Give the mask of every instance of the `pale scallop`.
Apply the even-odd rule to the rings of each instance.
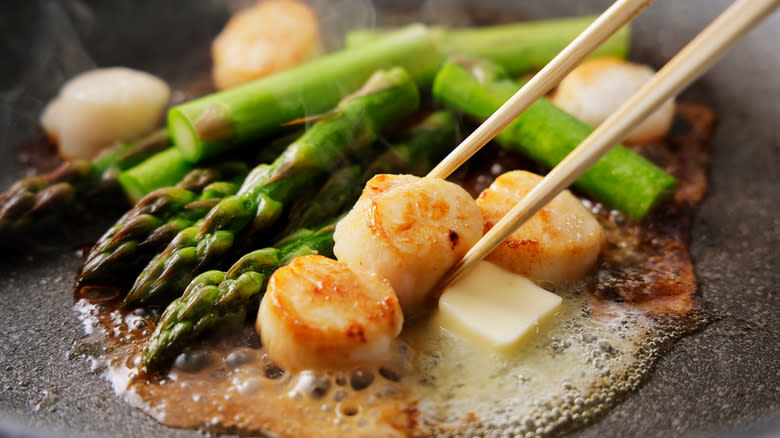
[[[395,293],[387,280],[378,275],[361,270],[351,270],[343,263],[318,255],[297,257],[290,264],[279,269],[272,275],[258,312],[256,328],[261,337],[265,351],[274,362],[287,371],[347,369],[380,364],[390,356],[393,342],[402,329],[403,315]]]
[[[314,12],[307,4],[292,0],[269,0],[260,2],[253,6],[234,15],[212,43],[213,77],[216,87],[221,90],[227,89],[274,73],[291,67],[306,61],[320,53],[319,23]]]
[[[366,185],[360,198],[352,209],[337,225],[334,236],[335,242],[334,252],[339,259],[351,267],[376,272],[388,279],[397,293],[404,313],[407,317],[424,311],[429,302],[428,294],[440,277],[476,243],[483,233],[482,216],[473,198],[461,187],[453,183],[434,178],[420,178],[409,175],[382,175],[374,176]]]
[[[550,282],[554,282],[578,279],[587,273],[596,263],[605,239],[602,227],[589,211],[568,190],[561,193],[518,229],[486,258],[502,267],[522,275],[543,286]],[[476,199],[484,217],[486,231],[493,227],[507,212],[541,180],[541,176],[525,171],[511,171],[501,175]]]
[[[41,123],[48,136],[58,144],[61,157],[68,160],[93,158],[103,148],[117,141],[127,141],[136,139],[153,130],[159,123],[170,96],[170,89],[164,81],[148,73],[121,67],[92,69],[76,76],[65,83],[57,97],[46,106],[41,117]]]
[[[559,85],[552,99],[553,103],[567,112],[593,126],[597,126],[612,114],[655,74],[654,70],[650,67],[611,57],[605,57],[586,61],[570,73]],[[652,142],[664,138],[668,132],[673,121],[675,110],[675,101],[671,98],[642,123],[629,133],[624,142],[630,144],[639,144]]]

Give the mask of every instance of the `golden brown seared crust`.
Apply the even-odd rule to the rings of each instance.
[[[288,265],[277,270],[270,279],[266,294],[261,303],[256,326],[271,359],[287,370],[320,369],[340,369],[379,363],[388,356],[391,342],[400,332],[403,320],[398,299],[388,281],[374,274],[350,270],[344,263],[318,255],[311,255],[296,258]]]
[[[472,196],[458,185],[440,179],[415,177],[410,175],[391,175],[381,174],[370,179],[353,209],[336,225],[334,255],[350,267],[357,267],[380,274],[389,280],[396,292],[406,317],[425,311],[429,300],[429,293],[437,280],[481,238],[483,226],[482,215]]]

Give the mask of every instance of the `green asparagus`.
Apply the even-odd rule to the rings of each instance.
[[[235,88],[210,95],[172,108],[168,114],[168,124],[175,142],[188,160],[197,161],[220,152],[231,143],[274,133],[285,123],[309,115],[325,112],[337,104],[340,99],[357,89],[377,70],[398,66],[406,68],[414,78],[421,82],[429,83],[443,60],[436,47],[437,34],[420,25],[413,25],[383,39],[370,47],[335,52],[289,70]]]
[[[348,42],[349,48],[319,58],[293,69],[174,107],[168,112],[168,126],[185,159],[197,161],[220,152],[234,143],[276,132],[285,122],[328,110],[341,98],[355,89],[376,69],[398,66],[407,68],[420,85],[428,85],[447,54],[455,53],[482,56],[500,63],[514,73],[523,73],[543,66],[592,22],[593,16],[462,30],[430,29],[418,24],[390,33],[372,34],[370,38],[353,35]],[[625,57],[631,32],[627,26],[607,41],[595,54]],[[355,43],[359,39],[371,39],[371,44]]]
[[[246,236],[268,228],[278,219],[284,207],[300,193],[317,184],[338,161],[348,147],[371,144],[380,131],[416,109],[419,104],[418,90],[410,75],[400,67],[383,72],[376,72],[359,91],[343,100],[332,115],[318,122],[269,166],[261,166],[252,171],[237,195],[225,198],[210,210],[199,228],[192,227],[182,230],[167,247],[150,262],[138,278],[123,302],[124,307],[169,301],[174,293],[183,289],[197,273],[205,270],[232,248],[235,239],[239,234]]]
[[[147,349],[146,362],[148,366],[155,366],[171,358],[187,345],[190,340],[217,324],[221,326],[233,321],[241,321],[248,309],[264,291],[267,279],[276,267],[285,263],[296,256],[314,253],[329,255],[332,248],[332,226],[327,226],[313,232],[307,228],[296,229],[275,245],[279,250],[271,248],[254,251],[244,256],[227,272],[209,271],[198,276],[187,286],[184,296],[176,299],[167,308]],[[441,111],[431,115],[404,134],[397,145],[393,146],[363,169],[359,165],[347,166],[348,171],[335,173],[317,196],[301,208],[306,211],[299,216],[299,221],[330,220],[356,199],[365,182],[376,173],[395,172],[408,172],[421,175],[428,171],[454,144],[456,129],[455,119],[449,112]],[[334,191],[333,187],[341,187],[343,191]]]
[[[76,217],[93,198],[115,198],[118,191],[116,184],[118,174],[168,146],[170,141],[165,130],[160,130],[134,143],[120,142],[109,148],[93,161],[83,160],[63,163],[58,169],[45,175],[26,178],[19,181],[8,190],[0,195],[0,247],[20,245],[38,231],[46,230],[66,217]]]
[[[346,206],[350,206],[357,200],[365,183],[375,174],[403,172],[420,176],[426,173],[455,145],[457,126],[454,116],[449,111],[439,111],[432,114],[414,126],[395,140],[391,140],[392,146],[374,160],[364,170],[358,165],[345,167],[331,177],[313,198],[302,200],[291,208],[285,234],[299,228],[311,227],[324,222],[340,213]]]
[[[493,61],[505,68],[509,74],[514,76],[542,68],[588,26],[595,20],[597,16],[583,16],[569,18],[535,21],[483,27],[443,30],[440,50],[447,55],[458,55],[482,58]],[[625,26],[598,48],[591,56],[615,56],[623,58],[627,55],[630,41],[630,26]],[[357,48],[374,45],[386,32],[381,30],[372,29],[353,31],[347,34],[345,43],[348,48]]]
[[[163,366],[175,357],[189,342],[192,338],[218,327],[223,327],[243,323],[251,303],[255,303],[265,290],[268,279],[275,270],[299,256],[314,254],[332,256],[333,240],[333,224],[315,230],[298,230],[295,239],[278,248],[265,248],[248,253],[236,262],[227,272],[217,271],[207,271],[197,276],[186,289],[183,295],[175,300],[167,307],[160,320],[146,347],[145,365],[150,368]]]
[[[184,158],[178,148],[172,147],[158,153],[146,160],[120,174],[118,180],[126,196],[131,203],[137,203],[146,195],[157,188],[172,186],[194,168],[194,164]]]
[[[115,283],[125,275],[137,275],[146,263],[158,252],[163,249],[178,232],[196,222],[220,199],[236,193],[239,184],[248,171],[247,166],[240,162],[227,162],[213,167],[193,169],[175,186],[157,189],[143,198],[99,239],[88,255],[81,268],[76,280],[76,287],[103,282]]]
[[[641,220],[654,206],[672,193],[676,185],[675,178],[642,157],[619,144],[614,148],[577,180],[574,185],[593,198],[622,211],[636,220]],[[555,106],[548,100],[543,98],[532,105],[496,137],[497,143],[508,149],[520,151],[544,166],[552,168],[592,132],[592,127],[576,119]],[[520,88],[520,83],[507,79],[504,71],[497,65],[484,61],[460,59],[448,62],[437,75],[434,85],[434,97],[443,103],[466,113],[481,121],[490,116],[494,112]]]
[[[244,162],[228,161],[192,170],[175,186],[157,189],[137,203],[135,207],[106,232],[92,249],[82,267],[76,282],[77,287],[84,284],[122,279],[124,275],[136,277],[153,256],[163,249],[183,229],[197,224],[218,201],[226,196],[235,194],[240,183],[247,174],[247,166]],[[286,135],[260,145],[260,153],[256,152],[258,145],[250,144],[230,155],[236,158],[254,162],[276,158],[294,138]],[[146,185],[154,185],[142,177],[138,177]],[[165,179],[153,175],[152,180],[161,181]],[[251,158],[241,158],[246,154]],[[166,170],[157,168],[162,172]]]

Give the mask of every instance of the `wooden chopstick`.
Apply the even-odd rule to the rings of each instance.
[[[622,27],[629,22],[655,0],[617,0],[575,39],[496,111],[465,139],[427,175],[427,177],[446,178],[479,150],[533,103],[552,89],[569,73],[597,48]]]
[[[457,279],[498,246],[515,230],[563,190],[570,185],[609,150],[617,144],[637,125],[671,97],[677,94],[705,71],[745,34],[780,5],[780,0],[737,0],[688,44],[611,116],[600,125],[573,151],[553,169],[486,234],[466,254],[438,283],[438,292]]]

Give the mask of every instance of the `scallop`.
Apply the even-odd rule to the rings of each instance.
[[[655,74],[653,68],[612,57],[604,57],[586,61],[570,73],[559,85],[552,99],[553,103],[567,112],[593,126],[599,125],[613,113]],[[665,137],[669,130],[675,114],[675,100],[670,99],[631,132],[623,142],[630,144],[642,144],[660,140]]]
[[[374,177],[368,182],[353,209],[337,224],[334,235],[335,243],[334,252],[338,259],[354,269],[362,269],[378,273],[389,280],[398,295],[405,316],[409,317],[424,311],[429,303],[428,296],[435,284],[482,236],[482,215],[473,198],[462,188],[456,184],[435,178],[421,178],[409,175],[392,175],[382,174]]]
[[[266,352],[274,362],[287,371],[349,369],[378,365],[390,356],[394,339],[401,332],[403,317],[397,296],[387,280],[376,274],[357,269],[353,271],[341,262],[318,255],[297,257],[288,265],[277,270],[270,279],[266,293],[261,302],[255,327],[260,335]]]
[[[319,25],[315,14],[309,6],[299,1],[287,0],[271,0],[261,2],[233,16],[212,43],[213,77],[216,87],[221,90],[233,87],[277,72],[307,61],[320,53]]]
[[[526,222],[498,247],[485,258],[509,270],[524,276],[541,285],[551,282],[574,280],[583,276],[594,266],[605,241],[604,231],[598,222],[576,197],[567,190],[561,193]],[[510,171],[499,176],[476,200],[482,212],[486,231],[493,227],[507,212],[541,180],[541,176],[525,171]]]
[[[41,117],[41,124],[50,139],[58,144],[61,157],[68,160],[93,158],[105,147],[115,142],[134,140],[153,130],[159,123],[170,96],[170,89],[164,81],[148,73],[122,67],[114,67],[90,70],[77,75],[64,84],[58,96],[46,106]]]

